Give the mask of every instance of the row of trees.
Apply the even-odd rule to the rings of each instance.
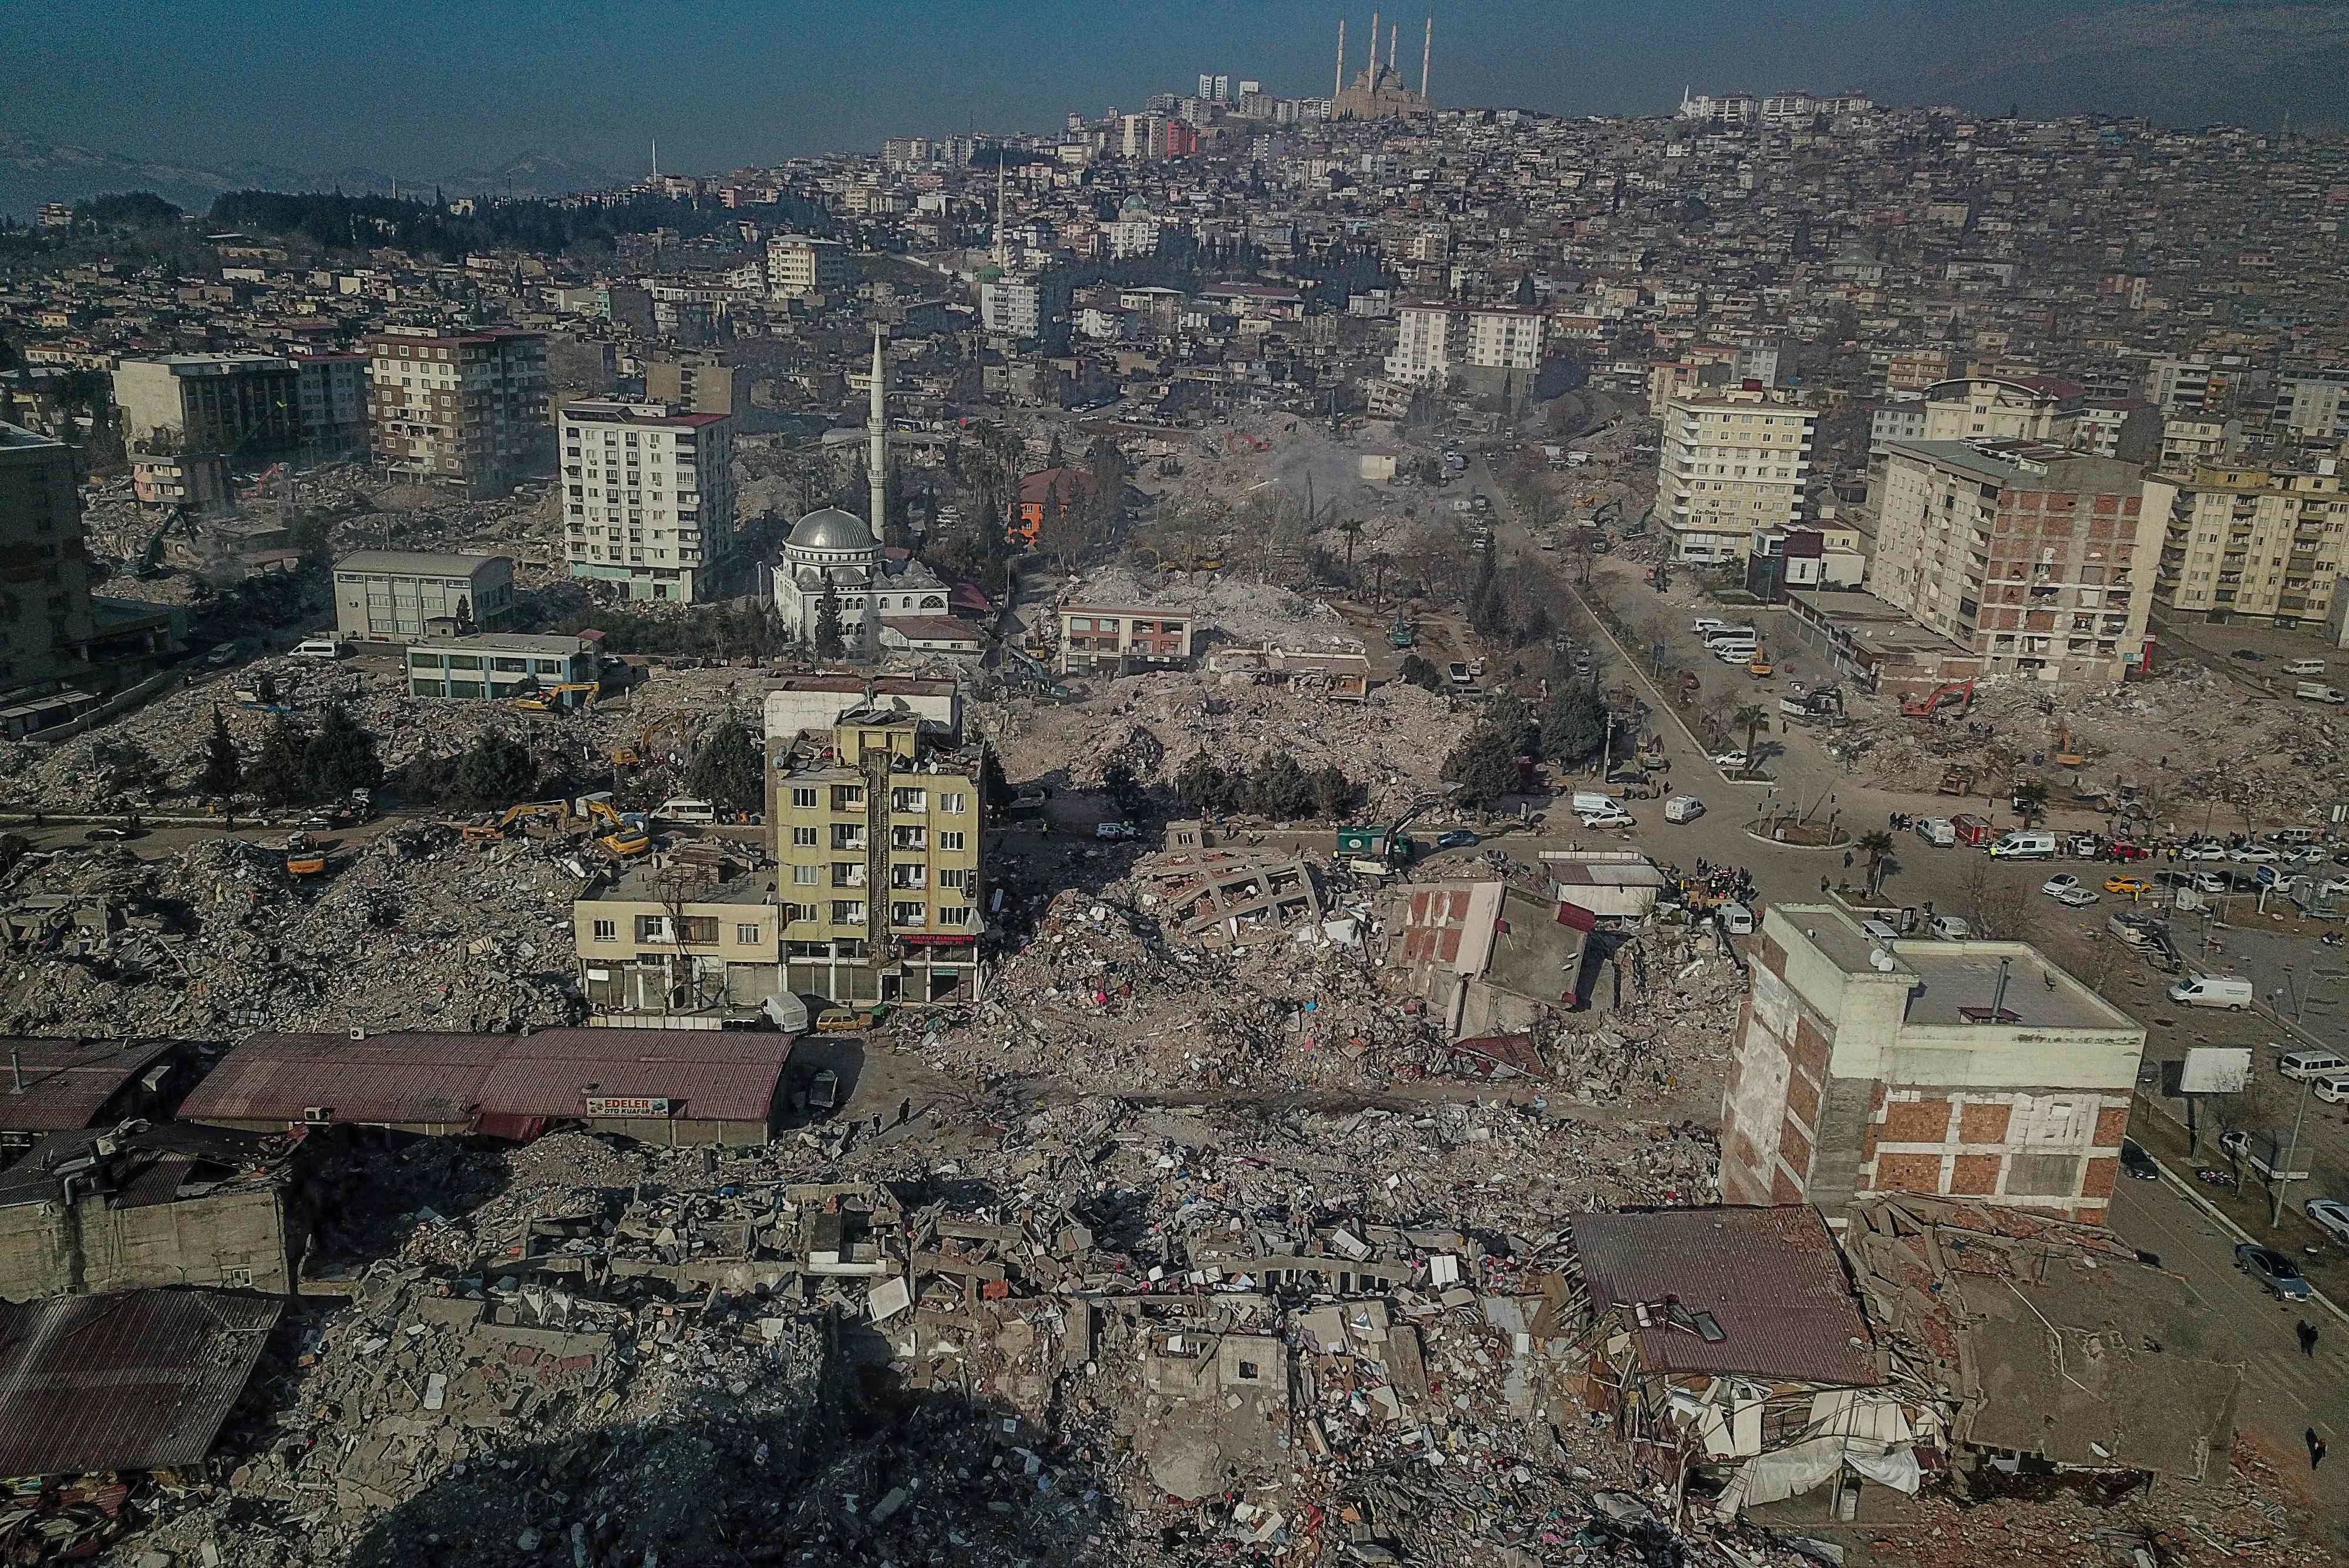
[[[203,793],[222,798],[248,793],[273,805],[342,799],[357,789],[373,790],[383,783],[384,772],[374,736],[354,721],[339,703],[326,708],[316,730],[306,729],[282,714],[264,735],[257,753],[248,763],[232,735],[222,712],[216,708],[199,784]]]
[[[214,201],[207,219],[212,225],[305,237],[326,251],[349,251],[387,245],[453,262],[473,252],[514,249],[549,256],[576,247],[609,254],[619,236],[672,228],[687,240],[730,229],[741,215],[733,210],[647,193],[574,206],[549,199],[482,202],[471,214],[457,215],[440,202],[376,195],[349,196],[340,192],[295,193],[249,190],[223,193]],[[777,217],[791,226],[815,232],[828,231],[832,219],[816,204],[786,193]]]
[[[1225,768],[1201,750],[1185,763],[1173,779],[1175,796],[1187,815],[1250,812],[1277,821],[1307,818],[1339,819],[1350,811],[1363,794],[1361,787],[1335,764],[1308,771],[1289,752],[1269,748],[1255,763]],[[1115,784],[1105,774],[1105,783],[1115,795]]]
[[[1479,722],[1446,757],[1441,777],[1459,786],[1452,796],[1459,805],[1485,807],[1520,791],[1523,780],[1517,759],[1545,759],[1565,767],[1580,766],[1601,753],[1608,741],[1610,715],[1598,693],[1585,680],[1553,682],[1549,696],[1540,710],[1509,693],[1495,698]]]

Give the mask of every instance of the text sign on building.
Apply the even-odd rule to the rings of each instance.
[[[665,1097],[628,1096],[588,1096],[585,1101],[585,1113],[588,1116],[624,1117],[665,1117],[672,1115],[672,1100]]]

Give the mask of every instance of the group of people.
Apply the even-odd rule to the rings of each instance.
[[[1693,876],[1682,874],[1676,867],[1667,866],[1662,868],[1684,901],[1698,901],[1700,898],[1716,902],[1729,900],[1750,904],[1755,895],[1756,885],[1750,872],[1743,867],[1717,864],[1700,857],[1695,860]]]

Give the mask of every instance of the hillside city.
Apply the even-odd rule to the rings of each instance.
[[[2319,1565],[2349,1551],[2349,143],[2332,134],[1992,114],[1718,84],[1628,119],[1444,104],[1433,24],[1373,20],[1313,98],[1219,71],[1046,134],[905,133],[866,152],[642,180],[555,196],[230,191],[199,212],[140,190],[45,204],[0,236],[0,1562],[175,1565],[865,1563]]]

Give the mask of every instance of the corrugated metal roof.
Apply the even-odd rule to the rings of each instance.
[[[409,1124],[453,1124],[468,1122],[480,1104],[482,1081],[516,1037],[435,1032],[375,1034],[359,1040],[334,1034],[254,1034],[239,1045],[195,1088],[181,1109],[182,1118],[199,1121],[301,1122],[307,1107],[326,1107],[332,1121]]]
[[[681,1117],[763,1124],[768,1118],[792,1037],[781,1033],[693,1030],[558,1029],[524,1035],[427,1032],[386,1033],[357,1040],[326,1034],[256,1034],[237,1046],[190,1096],[180,1113],[185,1120],[300,1123],[306,1109],[323,1106],[333,1123],[465,1124],[491,1116],[511,1125],[523,1118],[574,1118],[583,1115],[591,1083],[595,1096],[667,1097]]]
[[[481,1107],[486,1112],[524,1116],[574,1117],[582,1115],[590,1083],[595,1096],[667,1097],[678,1117],[763,1124],[768,1119],[792,1037],[775,1033],[583,1028],[545,1030],[525,1036],[496,1037],[507,1047],[481,1086]]]
[[[30,1038],[0,1039],[0,1130],[36,1132],[70,1130],[88,1127],[109,1101],[128,1084],[176,1048],[174,1041],[90,1041]],[[6,1057],[13,1051],[26,1086],[17,1092]]]
[[[153,1290],[0,1305],[0,1475],[70,1475],[105,1469],[149,1469],[201,1462],[246,1382],[285,1307],[279,1298],[184,1290]]]
[[[1573,1236],[1594,1307],[1600,1312],[1620,1308],[1648,1366],[1658,1371],[1779,1377],[1834,1386],[1873,1386],[1880,1384],[1868,1331],[1825,1221],[1807,1205],[1764,1208],[1721,1207],[1581,1216],[1572,1223]],[[1692,1313],[1711,1313],[1725,1334],[1717,1344],[1670,1326],[1636,1327],[1634,1303],[1659,1303],[1671,1297]]]

